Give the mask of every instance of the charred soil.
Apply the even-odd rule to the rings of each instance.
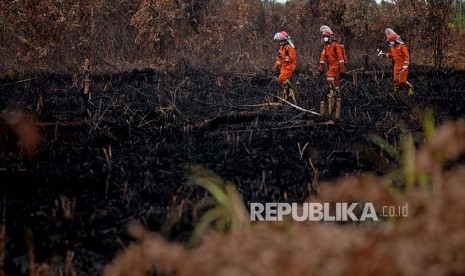
[[[186,241],[201,214],[197,204],[207,193],[189,181],[185,169],[192,165],[201,165],[212,170],[224,179],[235,183],[245,203],[282,201],[299,202],[318,191],[318,182],[355,174],[384,174],[396,166],[395,162],[373,143],[370,137],[377,135],[396,146],[403,131],[413,131],[417,143],[421,143],[425,109],[432,108],[437,123],[462,117],[465,113],[465,71],[445,72],[413,69],[409,76],[416,89],[413,97],[407,97],[406,92],[392,93],[391,75],[380,72],[359,72],[345,77],[342,83],[342,117],[336,124],[328,124],[327,119],[300,111],[288,105],[277,105],[273,97],[281,89],[261,74],[213,73],[191,69],[180,72],[156,72],[152,70],[136,70],[131,73],[92,75],[91,96],[86,112],[82,112],[83,100],[80,87],[72,87],[71,76],[44,74],[0,81],[2,121],[10,110],[17,110],[32,115],[37,119],[42,143],[33,155],[24,154],[18,146],[18,139],[8,125],[2,122],[0,166],[0,191],[6,234],[4,270],[9,275],[26,274],[33,254],[35,262],[64,268],[67,252],[74,252],[73,265],[78,274],[100,274],[103,268],[130,240],[126,232],[128,223],[136,219],[171,240]],[[326,88],[322,77],[300,72],[293,81],[298,97],[299,106],[317,111]]]

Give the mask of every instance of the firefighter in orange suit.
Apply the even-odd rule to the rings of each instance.
[[[320,27],[320,31],[324,41],[325,45],[320,57],[319,71],[322,75],[324,72],[325,64],[328,63],[329,70],[326,73],[327,82],[329,86],[328,103],[328,115],[331,116],[332,114],[334,102],[334,98],[337,98],[336,113],[336,119],[338,119],[340,111],[340,100],[339,85],[340,81],[339,76],[345,74],[345,59],[343,46],[339,42],[334,39],[334,34],[328,26],[324,25]],[[324,98],[320,105],[320,114],[324,115],[325,111],[324,102]]]
[[[399,87],[402,86],[407,88],[408,93],[409,97],[413,95],[413,87],[411,83],[407,81],[407,79],[409,68],[409,52],[407,47],[398,35],[391,29],[387,28],[385,31],[387,43],[388,43],[390,47],[390,51],[387,53],[379,52],[379,56],[392,59],[394,62],[394,91],[397,92]]]
[[[272,70],[276,71],[280,69],[280,73],[277,80],[281,85],[283,89],[283,97],[286,101],[290,96],[295,104],[295,99],[294,92],[290,85],[290,77],[294,74],[296,67],[296,54],[295,47],[289,35],[284,31],[275,33],[274,40],[280,43],[279,52],[276,61]]]

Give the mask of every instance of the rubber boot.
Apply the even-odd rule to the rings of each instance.
[[[322,101],[320,103],[320,115],[323,116],[324,116],[325,112],[325,103],[326,102]]]
[[[337,98],[336,107],[335,119],[338,120],[340,118],[341,108],[341,98]]]
[[[413,85],[411,83],[407,82],[408,90],[408,96],[413,96],[414,92],[413,89]]]
[[[290,85],[289,80],[286,80],[283,84],[283,99],[287,101],[290,95]]]
[[[287,101],[288,97],[287,88],[285,88],[287,87],[283,88],[282,94],[282,98]]]
[[[295,105],[297,105],[297,103],[293,89],[289,87],[288,90],[288,96],[291,97],[292,100]]]

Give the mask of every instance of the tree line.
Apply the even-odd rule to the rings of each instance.
[[[338,37],[346,46],[352,64],[370,65],[370,55],[374,56],[375,48],[386,47],[384,29],[388,27],[393,28],[409,46],[412,51],[413,62],[440,67],[444,66],[447,52],[455,42],[453,34],[464,34],[460,24],[450,24],[457,16],[457,0],[395,0],[378,3],[374,0],[292,0],[284,4],[266,0],[84,0],[68,1],[39,0],[21,0],[17,1],[1,1],[0,6],[0,71],[32,68],[64,72],[74,70],[86,58],[92,59],[94,65],[104,70],[118,71],[134,67],[153,67],[157,69],[184,67],[204,68],[208,70],[235,71],[255,71],[272,66],[276,53],[277,46],[272,39],[275,32],[285,30],[290,34],[298,50],[299,67],[310,67],[317,64],[322,45],[318,30],[321,24],[329,25]]]

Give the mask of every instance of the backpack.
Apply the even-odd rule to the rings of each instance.
[[[350,64],[349,63],[345,49],[344,45],[338,42],[337,43],[341,48],[342,53],[345,66],[346,65]],[[337,50],[334,47],[335,51]],[[337,57],[337,52],[336,55]]]

